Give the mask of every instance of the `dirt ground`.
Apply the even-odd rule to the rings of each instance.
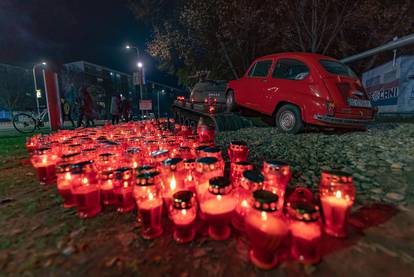
[[[248,259],[248,243],[242,234],[233,231],[231,239],[223,242],[212,241],[206,235],[206,227],[200,223],[196,240],[189,245],[178,245],[172,239],[172,227],[168,220],[164,221],[164,236],[149,242],[140,238],[135,213],[121,214],[111,210],[106,210],[95,218],[83,221],[78,218],[74,209],[63,209],[61,200],[54,186],[40,186],[36,180],[35,171],[27,162],[23,136],[2,136],[0,140],[0,257],[0,276],[118,276],[122,275],[171,276],[300,276],[308,275],[321,276],[414,276],[414,204],[410,188],[414,186],[413,165],[410,161],[403,163],[399,171],[378,170],[378,174],[373,177],[371,168],[367,165],[357,172],[363,177],[357,179],[358,197],[363,200],[356,202],[349,225],[350,237],[345,240],[324,237],[322,245],[323,258],[320,264],[313,266],[304,266],[296,262],[284,261],[273,271],[261,271],[252,266]],[[285,146],[293,148],[298,141],[316,138],[325,142],[326,137],[344,144],[355,142],[346,138],[350,134],[300,134],[295,139],[287,138],[293,144]],[[218,135],[218,144],[225,146],[229,139],[242,135],[250,130]],[[380,146],[381,140],[373,140],[369,145],[378,156],[394,149]],[[397,179],[407,189],[407,195],[400,190],[396,192],[386,188],[391,179]],[[397,135],[396,130],[403,133],[399,128],[378,130],[374,132],[385,132],[385,137]],[[260,143],[260,139],[247,135],[242,138],[252,145]],[[354,134],[362,141],[370,138],[371,132]],[[404,125],[408,137],[413,134],[414,125]],[[255,154],[251,157],[257,162],[270,155]],[[273,134],[265,129],[256,132],[262,137]],[[295,178],[306,182],[302,175],[295,174]],[[414,149],[414,142],[408,138],[404,143],[413,143],[410,147]],[[393,161],[390,167],[395,169],[397,161]],[[379,189],[384,191],[376,194],[373,189]],[[353,163],[346,164],[353,169]],[[361,160],[357,153],[356,161]]]

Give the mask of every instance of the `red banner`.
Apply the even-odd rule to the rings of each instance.
[[[55,131],[61,128],[62,126],[61,111],[60,98],[57,74],[49,70],[44,69],[43,72],[46,96],[48,112],[50,125],[51,130]]]

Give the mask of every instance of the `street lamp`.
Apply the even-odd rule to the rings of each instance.
[[[40,114],[39,101],[37,93],[38,89],[37,88],[36,71],[36,67],[41,66],[46,66],[47,64],[46,62],[42,62],[40,63],[34,64],[33,69],[33,76],[35,92],[36,103],[37,109],[37,113]]]
[[[140,100],[144,99],[143,98],[143,83],[142,85],[143,77],[143,63],[139,61],[140,59],[140,55],[139,48],[135,46],[127,44],[125,47],[127,50],[134,49],[136,52],[136,57],[138,62],[137,65],[139,69],[140,72],[139,76],[141,77],[139,85],[140,85]],[[143,115],[143,111],[141,111],[141,115]]]

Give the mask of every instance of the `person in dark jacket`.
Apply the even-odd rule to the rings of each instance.
[[[111,97],[110,113],[112,117],[112,124],[114,125],[119,123],[119,121],[121,113],[121,98],[119,94],[116,94]]]
[[[121,109],[122,115],[125,121],[128,122],[130,117],[131,106],[129,100],[124,96],[122,96],[121,99]]]
[[[84,117],[86,121],[85,127],[90,127],[88,126],[94,125],[93,118],[93,99],[89,91],[85,86],[81,90],[78,100],[79,110],[79,114],[78,127],[81,127]]]
[[[68,119],[71,123],[73,128],[74,126],[75,128],[75,124],[72,118],[71,113],[71,108],[70,104],[65,98],[61,97],[61,103],[62,119],[63,126],[64,124],[65,119]]]

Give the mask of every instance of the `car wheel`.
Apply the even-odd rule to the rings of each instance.
[[[304,124],[301,117],[301,113],[299,108],[293,105],[288,104],[283,106],[277,111],[275,118],[275,121],[277,128],[281,131],[286,133],[295,134],[303,130]]]
[[[233,91],[229,91],[226,96],[226,110],[227,112],[231,112],[235,110],[236,106],[234,95],[234,93]]]

